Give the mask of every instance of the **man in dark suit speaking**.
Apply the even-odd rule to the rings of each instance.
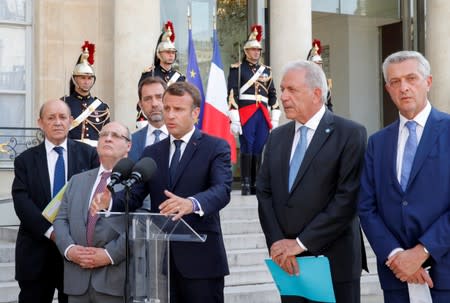
[[[338,303],[360,302],[360,279],[362,263],[360,230],[356,210],[356,202],[359,185],[359,179],[366,140],[366,131],[364,127],[352,121],[339,117],[326,109],[327,81],[321,68],[314,63],[306,61],[292,62],[285,68],[281,83],[281,100],[287,118],[294,120],[274,130],[266,143],[262,166],[257,181],[257,196],[259,204],[259,217],[265,235],[271,258],[288,273],[302,275],[295,256],[324,255],[329,258],[335,295]],[[282,296],[282,302],[311,302],[301,297]]]
[[[130,211],[140,207],[145,196],[150,193],[152,212],[159,212],[166,215],[176,215],[172,218],[176,220],[182,217],[196,232],[208,235],[205,243],[181,242],[172,242],[170,247],[171,303],[190,302],[223,302],[224,277],[229,271],[220,223],[219,211],[229,203],[232,178],[230,155],[230,148],[226,141],[203,133],[194,127],[199,115],[201,98],[197,88],[188,82],[178,82],[169,86],[163,96],[164,121],[171,136],[146,148],[141,156],[154,158],[158,168],[156,175],[147,182],[136,186],[131,190]],[[124,209],[123,200],[117,195],[113,202],[112,211],[120,211]],[[109,203],[109,195],[102,195],[102,202],[96,209],[105,209]]]
[[[14,161],[14,170],[15,176],[12,187],[12,194],[15,210],[20,222],[16,245],[16,270],[15,277],[20,286],[19,303],[32,302],[49,303],[53,301],[54,291],[58,289],[59,302],[67,302],[67,297],[63,292],[63,260],[54,242],[55,238],[52,224],[42,215],[42,211],[70,177],[75,174],[98,166],[98,157],[94,148],[86,144],[67,139],[68,132],[72,119],[69,108],[66,103],[60,100],[49,100],[40,108],[38,123],[45,135],[45,141],[41,144],[25,151]]]

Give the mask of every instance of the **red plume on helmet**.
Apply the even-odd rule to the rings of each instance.
[[[251,32],[254,32],[256,28],[257,33],[256,38],[256,40],[259,42],[261,42],[262,38],[262,29],[263,31],[262,25],[257,24],[253,24],[251,28]]]
[[[316,45],[317,47],[317,54],[320,55],[321,55],[322,48],[321,45],[321,41],[318,39],[314,39],[312,45],[312,46],[314,49]]]
[[[172,34],[170,37],[170,41],[173,43],[174,43],[175,37],[175,33],[174,29],[173,24],[169,19],[165,25],[165,30],[166,32],[169,28]]]
[[[95,44],[91,43],[88,42],[90,41],[85,41],[83,45],[82,44],[81,48],[83,52],[87,47],[89,53],[88,62],[91,66],[92,64],[93,66],[94,62]]]

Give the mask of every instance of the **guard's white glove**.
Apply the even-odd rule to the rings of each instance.
[[[272,109],[271,112],[271,119],[272,129],[274,129],[279,126],[279,120],[281,115],[281,111],[278,109]]]
[[[239,111],[235,109],[233,109],[228,112],[228,116],[231,121],[230,127],[231,133],[233,133],[235,135],[241,135],[242,133],[242,127],[240,122]]]

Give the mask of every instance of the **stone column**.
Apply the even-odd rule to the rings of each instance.
[[[312,28],[311,5],[311,0],[284,0],[282,1],[271,1],[270,4],[270,60],[273,71],[274,83],[277,90],[277,96],[281,106],[279,85],[281,80],[281,73],[283,68],[288,62],[296,60],[305,59],[311,47],[312,39]]]
[[[445,21],[450,15],[450,2],[443,0],[435,0],[433,1],[426,1],[427,5],[426,28],[426,58],[430,61],[433,78],[433,83],[429,97],[432,104],[440,110],[450,112],[450,72],[450,44],[448,38],[450,35],[450,28]]]
[[[137,88],[139,79],[142,72],[145,68],[153,64],[154,52],[161,30],[160,13],[160,0],[122,0],[120,1],[115,1],[114,56],[114,98],[112,108],[114,115],[113,119],[121,122],[130,127],[131,132],[135,130],[136,107],[138,96]]]

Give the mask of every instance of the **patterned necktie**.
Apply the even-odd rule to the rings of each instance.
[[[179,164],[181,153],[181,143],[184,141],[180,140],[174,140],[175,147],[175,151],[172,157],[172,158],[169,169],[170,175],[170,185],[173,185],[173,181],[174,181],[177,168]]]
[[[416,127],[417,123],[414,121],[409,121],[404,125],[408,128],[409,134],[407,140],[405,144],[402,162],[402,167],[401,172],[400,183],[403,190],[405,190],[407,186],[412,166],[415,155],[417,149],[418,141],[417,143]]]
[[[95,225],[99,217],[98,214],[91,215],[90,209],[88,212],[87,225],[86,233],[87,241],[87,245],[92,247],[93,243],[93,239],[95,227]],[[108,172],[104,171],[101,176],[101,178],[96,188],[92,197],[93,198],[99,193],[103,192],[105,189],[107,185],[107,180],[110,176],[112,172]]]
[[[292,186],[294,182],[300,167],[306,151],[307,143],[307,133],[308,129],[306,126],[302,126],[299,128],[300,134],[300,138],[297,145],[292,159],[290,164],[289,175],[289,191],[291,191]]]
[[[155,137],[154,143],[156,143],[160,141],[160,136],[162,132],[160,129],[155,129],[153,132],[153,133]]]
[[[61,189],[64,185],[66,180],[65,175],[65,166],[63,154],[63,147],[59,146],[54,146],[54,151],[58,153],[58,157],[55,166],[53,184],[53,193],[52,197],[56,196],[56,195]]]

